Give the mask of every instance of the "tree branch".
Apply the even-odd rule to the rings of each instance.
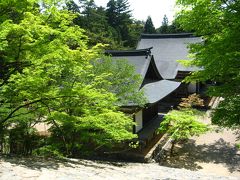
[[[31,102],[26,103],[17,107],[9,114],[8,115],[7,117],[0,121],[0,125],[3,125],[8,119],[12,118],[14,113],[15,113],[22,108],[26,107],[33,104],[45,101],[46,100],[51,100],[64,98],[73,97],[78,97],[76,96],[58,96],[60,97],[47,98],[43,98],[35,100]]]
[[[64,132],[63,131],[54,119],[51,120],[54,126],[58,129],[61,134],[64,145],[66,150],[67,154],[69,154],[69,150],[67,144],[66,139],[64,135]],[[40,102],[45,105],[48,109],[49,114],[51,114],[51,110],[49,106],[43,101]]]

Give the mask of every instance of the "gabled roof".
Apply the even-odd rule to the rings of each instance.
[[[166,80],[161,80],[163,79],[158,71],[158,70],[155,63],[154,58],[151,54],[151,48],[146,48],[148,49],[142,49],[126,51],[116,51],[110,50],[106,51],[106,55],[111,55],[113,59],[117,60],[119,59],[123,59],[127,60],[130,64],[134,66],[136,70],[136,73],[141,75],[142,77],[142,84],[140,88],[144,90],[145,96],[147,97],[148,101],[150,104],[158,102],[160,100],[165,97],[179,87],[180,83]]]
[[[105,54],[110,55],[111,55],[113,59],[123,59],[127,60],[129,64],[133,65],[135,67],[136,73],[141,75],[143,79],[145,78],[149,68],[153,68],[153,71],[156,77],[156,80],[161,80],[162,78],[159,73],[157,68],[153,57],[151,54],[151,48],[146,48],[148,49],[129,50],[124,50],[120,51],[114,50],[109,50],[105,51]]]
[[[178,71],[187,71],[189,72],[199,70],[199,68],[195,67],[185,67],[178,63],[177,60],[185,60],[189,59],[188,54],[188,44],[201,42],[203,40],[199,37],[195,37],[193,34],[189,33],[184,33],[180,34],[142,34],[139,42],[138,43],[137,49],[147,48],[149,47],[153,47],[152,51],[158,70],[163,78],[166,79],[175,79],[176,75],[177,75]]]

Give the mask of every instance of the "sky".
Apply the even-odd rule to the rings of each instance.
[[[168,19],[170,23],[173,19],[174,13],[175,15],[174,9],[175,1],[177,0],[128,0],[128,1],[130,4],[130,9],[132,10],[132,14],[134,18],[138,20],[142,20],[146,21],[147,17],[150,16],[151,16],[153,22],[155,27],[156,28],[160,27],[163,19],[164,14],[166,14],[168,18]],[[106,7],[106,5],[109,0],[95,0],[96,5]]]

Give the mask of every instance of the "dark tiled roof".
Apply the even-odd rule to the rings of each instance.
[[[148,49],[131,50],[127,51],[127,50],[122,51],[110,50],[105,51],[105,54],[110,55],[111,55],[113,59],[123,59],[127,60],[129,64],[133,65],[135,67],[136,73],[141,75],[143,79],[144,79],[151,61],[154,61],[154,59],[152,59],[151,52],[151,48],[146,48]]]
[[[143,82],[146,75],[147,71],[150,66],[151,62],[152,64],[151,68],[155,68],[155,72],[157,77],[160,77],[154,82],[148,83],[144,85],[141,89],[143,89],[149,103],[154,103],[160,100],[172,92],[176,89],[177,89],[180,84],[179,82],[175,82],[166,80],[161,80],[162,78],[159,74],[159,73],[156,67],[154,67],[154,59],[152,55],[150,55],[151,53],[151,49],[147,48],[149,49],[145,49],[126,51],[106,51],[106,55],[107,54],[111,55],[114,60],[123,59],[127,60],[129,64],[133,65],[136,69],[136,73],[140,74],[142,76]],[[147,54],[146,56],[146,51],[148,51]],[[128,105],[131,106],[131,104]]]
[[[150,104],[155,103],[162,99],[171,93],[180,86],[181,83],[180,82],[176,82],[167,80],[163,80],[159,81],[156,82],[152,83],[151,83],[144,85],[142,89],[143,89],[147,98]]]
[[[152,55],[153,55],[159,72],[164,79],[175,79],[176,76],[178,71],[195,71],[200,69],[196,67],[185,67],[178,63],[177,60],[185,60],[189,59],[188,54],[188,47],[187,49],[188,44],[201,42],[203,40],[199,37],[195,37],[190,33],[185,33],[183,34],[143,34],[138,44],[137,49],[147,48],[149,47],[153,47],[152,51]]]
[[[148,56],[147,58],[144,56],[113,56],[112,58],[116,60],[119,59],[127,60],[129,64],[134,66],[137,74],[140,74],[142,77],[143,80],[146,74],[151,60],[151,56]]]

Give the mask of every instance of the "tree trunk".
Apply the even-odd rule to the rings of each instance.
[[[176,142],[174,139],[172,142],[172,145],[170,151],[170,156],[172,156],[174,151],[174,149]]]

